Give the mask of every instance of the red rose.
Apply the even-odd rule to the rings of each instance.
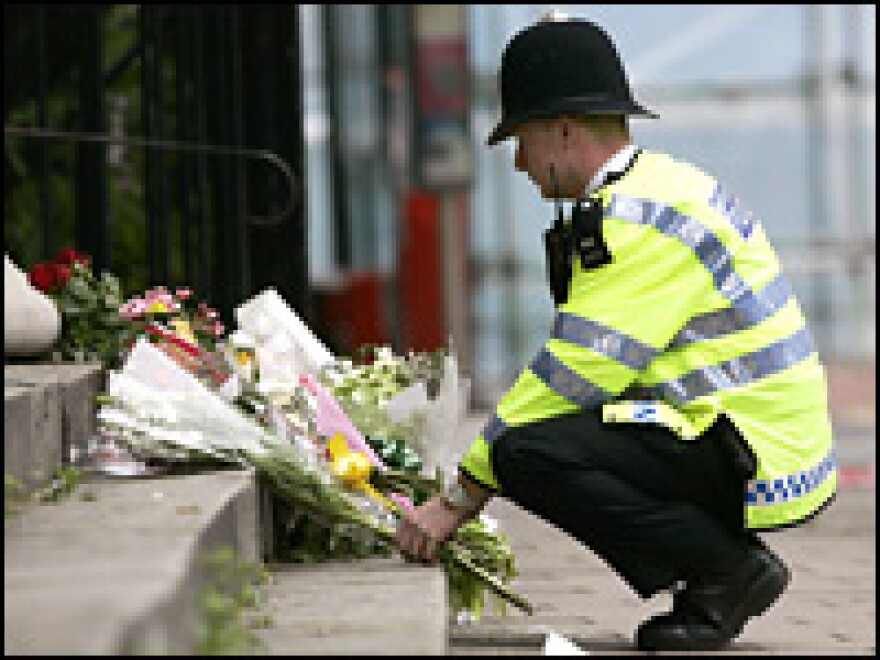
[[[56,283],[56,272],[53,264],[46,262],[38,262],[33,267],[28,275],[30,283],[41,292],[46,293],[50,293]]]
[[[70,266],[58,263],[51,265],[54,267],[55,275],[55,282],[58,287],[64,287],[71,277],[71,270]]]
[[[74,263],[79,263],[89,267],[90,260],[89,256],[72,248],[63,248],[58,251],[55,259],[55,263],[61,265],[70,266]]]

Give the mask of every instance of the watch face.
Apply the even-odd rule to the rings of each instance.
[[[474,505],[464,487],[456,480],[447,487],[446,492],[446,498],[450,505],[455,508],[462,509],[470,508]]]

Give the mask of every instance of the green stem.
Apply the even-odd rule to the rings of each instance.
[[[293,504],[313,509],[322,515],[347,523],[352,523],[365,528],[390,545],[394,544],[395,532],[364,514],[339,493],[332,494],[316,477],[304,474],[300,468],[292,465],[284,466],[289,462],[282,457],[277,456],[273,458],[248,457],[252,464],[259,468],[269,477],[278,494]],[[458,542],[451,540],[441,549],[441,558],[446,563],[452,562],[477,578],[497,595],[529,615],[533,614],[533,607],[525,598],[513,592],[496,577],[485,571],[471,560],[469,551]],[[308,492],[318,488],[318,492]]]

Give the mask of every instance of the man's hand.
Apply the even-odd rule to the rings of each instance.
[[[437,562],[437,550],[440,545],[451,537],[457,528],[477,512],[454,509],[441,496],[437,495],[416,509],[402,511],[398,524],[395,542],[398,549],[407,558],[433,564]]]

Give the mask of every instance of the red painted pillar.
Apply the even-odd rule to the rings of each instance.
[[[409,195],[405,203],[404,229],[399,266],[401,311],[403,316],[401,324],[405,350],[426,351],[439,349],[445,345],[443,267],[441,256],[440,209],[437,194],[425,191],[415,191]]]

